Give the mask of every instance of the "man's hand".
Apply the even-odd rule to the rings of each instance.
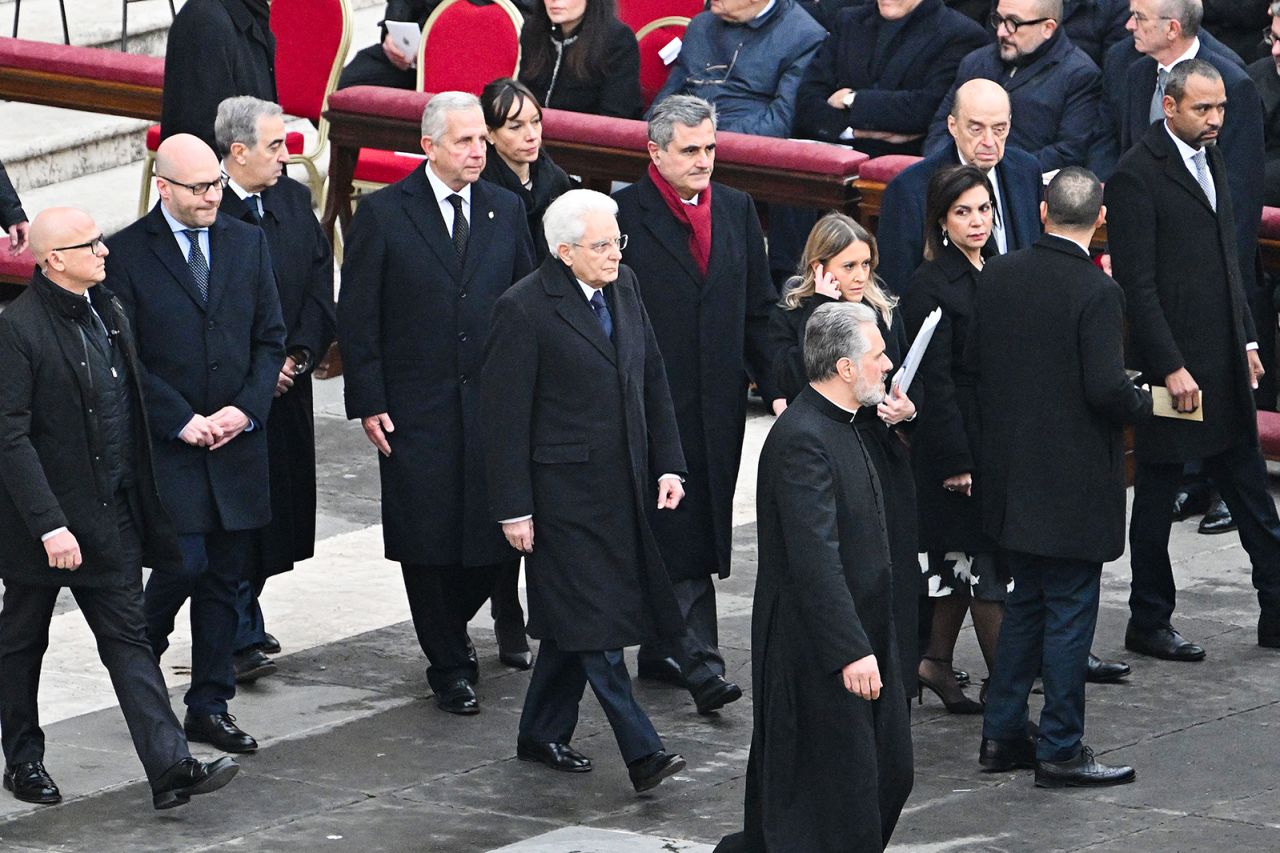
[[[228,443],[244,431],[250,425],[250,420],[247,414],[237,407],[233,406],[226,406],[209,416],[209,421],[218,426],[222,431],[222,435],[209,449],[216,450]]]
[[[408,57],[398,48],[394,42],[393,36],[388,32],[382,43],[383,50],[388,60],[399,70],[404,71],[409,69],[413,63],[413,59]]]
[[[842,110],[845,109],[844,100],[846,96],[854,92],[851,88],[846,87],[838,90],[830,95],[827,102],[833,108]]]
[[[1246,352],[1250,373],[1251,387],[1256,391],[1259,386],[1259,380],[1266,373],[1259,356],[1257,350],[1247,350]]]
[[[203,415],[195,414],[179,434],[181,440],[190,445],[200,447],[210,447],[223,437],[222,427]]]
[[[391,449],[386,434],[394,432],[394,426],[388,414],[382,413],[362,419],[362,426],[369,441],[385,456],[391,456]]]
[[[679,479],[675,477],[667,477],[659,480],[658,486],[657,509],[676,509],[684,495],[684,489]]]
[[[874,700],[879,697],[882,686],[882,682],[879,671],[877,661],[874,655],[868,655],[845,666],[842,670],[843,683],[847,691],[867,700]]]
[[[10,239],[9,254],[14,257],[27,249],[30,226],[29,221],[23,221],[10,226],[8,232]]]
[[[787,403],[785,398],[777,398],[772,401],[771,406],[771,410],[775,416],[779,416],[787,409]]]
[[[878,415],[884,422],[891,425],[899,423],[912,417],[916,411],[914,403],[904,394],[898,386],[894,385],[889,393],[877,408]]]
[[[49,566],[58,569],[73,571],[79,568],[82,562],[82,556],[77,539],[70,531],[63,531],[43,542],[48,558]]]
[[[967,472],[946,478],[943,482],[943,486],[947,491],[960,492],[967,496],[971,496],[973,482],[971,473]]]
[[[520,521],[502,524],[502,531],[511,547],[523,553],[531,553],[533,549],[534,531],[532,518]]]
[[[1200,406],[1200,390],[1198,385],[1187,369],[1183,367],[1166,376],[1166,388],[1174,400],[1176,410],[1185,413],[1195,412]],[[1261,370],[1260,362],[1257,369]]]
[[[279,397],[288,392],[294,386],[294,379],[297,373],[297,367],[296,363],[291,356],[287,356],[284,362],[278,377],[274,397]]]

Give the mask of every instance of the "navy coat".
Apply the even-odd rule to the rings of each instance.
[[[1267,56],[1250,65],[1248,71],[1258,88],[1264,112],[1265,162],[1266,177],[1264,191],[1264,204],[1271,206],[1280,205],[1280,77],[1277,73],[1274,60]]]
[[[1101,68],[1107,51],[1116,43],[1128,38],[1126,26],[1129,15],[1129,0],[1064,0],[1061,27],[1071,39],[1073,43],[1087,54],[1093,62]]]

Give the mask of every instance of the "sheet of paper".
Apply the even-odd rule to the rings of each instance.
[[[890,386],[898,386],[903,394],[907,394],[925,352],[942,315],[941,308],[936,308],[927,315],[910,349],[905,357],[901,366],[894,376]]]
[[[1175,402],[1166,387],[1153,385],[1150,389],[1152,394],[1153,406],[1153,414],[1159,417],[1174,418],[1202,422],[1204,418],[1204,391],[1200,390],[1200,404],[1194,412],[1186,413],[1177,411]]]
[[[407,22],[386,20],[384,24],[395,45],[404,55],[410,59],[411,67],[415,65],[421,36],[421,30],[416,22]]]
[[[682,41],[679,37],[675,37],[658,51],[659,56],[667,66],[671,65],[677,58],[682,48]]]

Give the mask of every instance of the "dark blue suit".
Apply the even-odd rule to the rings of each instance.
[[[929,156],[904,171],[888,184],[883,197],[877,235],[879,258],[877,272],[893,292],[903,295],[913,273],[923,260],[925,205],[928,185],[933,174],[943,167],[960,164],[954,140],[951,145]],[[999,190],[1006,209],[1001,211],[1006,230],[1008,250],[1030,247],[1040,236],[1039,204],[1041,200],[1041,171],[1037,160],[1028,153],[1008,146],[996,170],[1000,184]]]
[[[1127,38],[1126,23],[1129,16],[1129,0],[1064,0],[1061,27],[1071,39],[1074,44],[1082,50],[1100,67],[1108,50],[1115,44]]]

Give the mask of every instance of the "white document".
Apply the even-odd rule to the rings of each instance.
[[[942,315],[941,308],[936,308],[927,315],[910,349],[904,359],[902,365],[893,377],[891,385],[899,388],[903,395],[907,394],[938,323]]]
[[[415,66],[421,35],[421,30],[416,22],[407,22],[387,20],[384,24],[395,46],[409,59],[411,67]]]
[[[659,50],[658,54],[666,66],[670,66],[677,58],[682,48],[682,41],[679,37],[675,37]]]

